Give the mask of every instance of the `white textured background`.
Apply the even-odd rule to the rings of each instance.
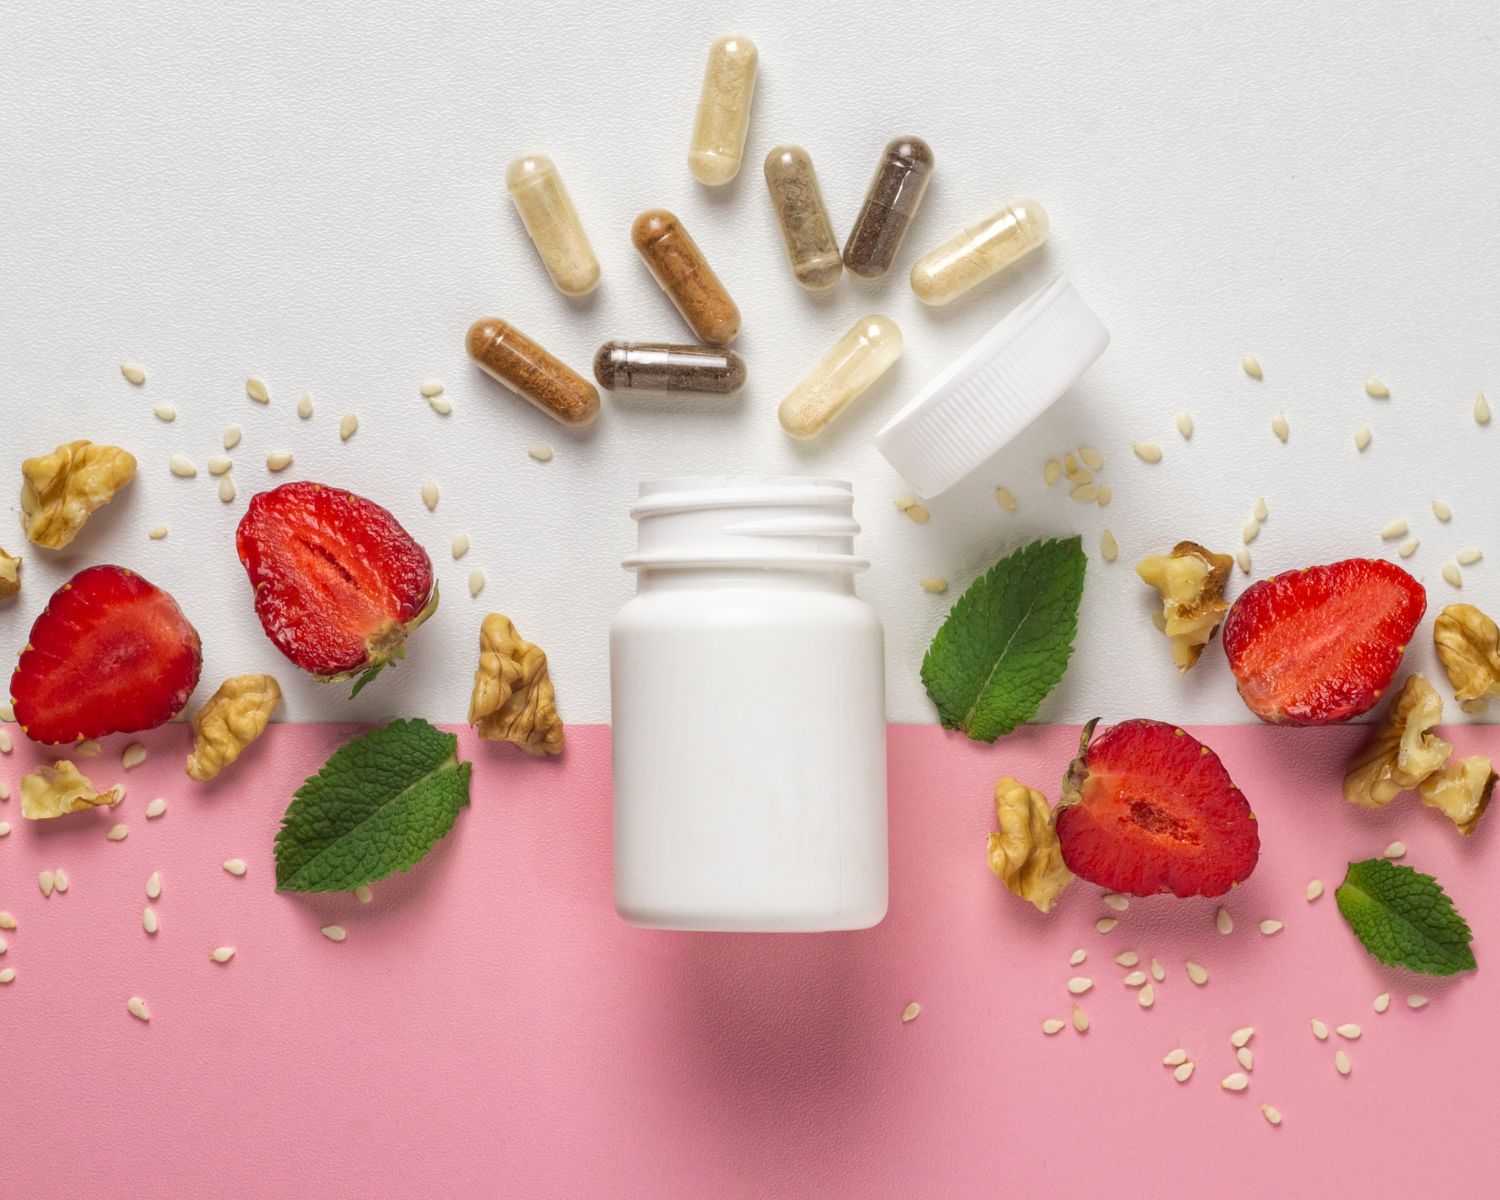
[[[270,668],[288,685],[287,719],[464,714],[480,613],[503,609],[550,654],[567,720],[607,719],[606,622],[633,585],[617,564],[634,542],[626,511],[640,477],[714,471],[808,471],[854,479],[873,569],[860,585],[888,625],[891,717],[931,720],[915,668],[956,588],[1025,537],[1114,530],[1122,562],[1092,564],[1075,666],[1041,714],[1051,720],[1142,715],[1196,722],[1247,720],[1218,651],[1179,683],[1128,562],[1188,535],[1229,551],[1257,495],[1272,512],[1254,551],[1257,572],[1382,550],[1378,528],[1405,515],[1423,544],[1409,565],[1432,587],[1431,613],[1452,597],[1439,565],[1463,544],[1492,553],[1466,574],[1465,597],[1500,610],[1499,423],[1481,431],[1470,416],[1477,389],[1500,398],[1500,11],[1491,3],[968,3],[927,8],[893,3],[407,4],[383,0],[193,4],[0,0],[0,385],[3,504],[14,509],[20,459],[77,436],[123,444],[142,460],[138,481],[61,556],[26,547],[6,513],[0,543],[27,558],[22,598],[0,607],[0,657],[9,662],[47,593],[86,562],[118,560],[173,591],[204,636],[207,679]],[[439,567],[445,601],[406,664],[352,704],[295,676],[260,633],[231,539],[246,497],[270,483],[263,456],[278,448],[297,455],[288,474],[342,484],[384,502],[426,543]],[[890,505],[905,489],[870,443],[879,424],[974,337],[1058,271],[1067,271],[1113,331],[1113,347],[1069,398],[918,528]],[[629,246],[630,220],[657,204],[679,212],[740,304],[752,384],[737,402],[679,406],[610,400],[593,430],[569,434],[480,375],[464,358],[463,332],[480,315],[504,315],[582,371],[604,338],[684,339],[686,331]],[[790,281],[761,176],[760,159],[779,140],[808,147],[842,238],[885,140],[911,131],[934,145],[936,176],[896,267],[884,281],[810,298]],[[1044,201],[1054,225],[1045,253],[945,310],[924,311],[905,284],[915,256],[1022,192]],[[888,312],[906,333],[899,366],[816,445],[792,445],[776,427],[775,405],[827,345],[864,311]],[[684,159],[707,42],[733,28],[757,40],[762,62],[745,169],[730,188],[711,193],[691,181]],[[571,303],[552,290],[502,188],[506,162],[531,150],[558,161],[605,270],[597,295]],[[1041,460],[1083,441],[1102,448],[1116,501],[1104,511],[1043,492]],[[234,473],[241,501],[220,505],[211,478],[171,478],[172,452],[205,462],[231,421],[245,427]],[[416,393],[425,376],[443,377],[455,412],[439,419]],[[1167,459],[1154,469],[1129,457],[1132,440],[1159,439]],[[1004,481],[1022,497],[1019,514],[1000,512],[991,490]],[[924,595],[917,580],[938,573],[955,581],[949,598]],[[1393,398],[1376,403],[1360,387],[1370,373],[1388,380]],[[249,374],[269,382],[269,409],[245,399]],[[119,377],[125,358],[149,369],[141,390]],[[418,498],[423,478],[443,487],[435,515]],[[1191,445],[1173,431],[1179,408],[1198,422]],[[352,409],[362,430],[341,445],[337,419]],[[1283,448],[1268,424],[1284,408],[1293,432]],[[473,566],[490,577],[478,602],[464,587]],[[447,544],[462,530],[474,549],[454,565]],[[1264,361],[1264,383],[1240,373],[1244,352]],[[1430,518],[1434,495],[1453,504],[1451,527]],[[542,467],[525,450],[544,439],[558,455]],[[1351,447],[1359,423],[1376,431],[1366,455]],[[317,401],[311,422],[293,412],[303,390]],[[179,410],[171,426],[151,417],[160,402]]]

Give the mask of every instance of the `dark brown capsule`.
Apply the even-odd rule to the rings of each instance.
[[[890,268],[908,227],[918,208],[933,169],[934,159],[931,148],[918,137],[901,137],[888,143],[868,190],[860,213],[844,246],[843,261],[848,270],[864,278],[877,278]]]
[[[697,245],[672,213],[659,209],[646,211],[635,220],[632,231],[633,243],[657,282],[667,294],[696,336],[702,341],[715,346],[727,346],[739,332],[740,313]]]
[[[530,338],[499,318],[485,318],[473,323],[468,332],[466,342],[468,354],[485,372],[565,425],[586,426],[597,417],[600,404],[599,394],[594,386]]]
[[[731,350],[703,346],[611,341],[600,346],[594,358],[593,371],[598,382],[604,389],[672,393],[692,392],[726,395],[738,392],[745,382],[747,373],[743,359]]]

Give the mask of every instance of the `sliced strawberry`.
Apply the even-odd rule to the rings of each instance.
[[[1223,643],[1241,695],[1250,710],[1268,722],[1317,726],[1346,720],[1372,709],[1390,684],[1426,608],[1426,594],[1421,584],[1403,569],[1385,560],[1352,559],[1281,574],[1249,586],[1234,603],[1222,627]]]
[[[199,679],[202,664],[200,638],[171,596],[126,568],[104,564],[82,570],[54,594],[34,624],[10,684],[16,719],[31,739],[52,744],[158,727],[182,710]]]
[[[353,493],[311,482],[293,482],[253,497],[237,531],[237,551],[255,590],[255,609],[264,629],[278,649],[295,664],[328,681],[361,675],[359,687],[383,666],[405,655],[405,638],[436,609],[437,597],[429,556],[386,509]]]
[[[1259,857],[1257,820],[1216,754],[1175,725],[1139,719],[1117,724],[1091,743],[1096,721],[1085,726],[1079,755],[1070,768],[1054,820],[1065,863],[1076,875],[1113,891],[1141,895],[1171,893],[1179,897],[1220,895],[1249,876]]]

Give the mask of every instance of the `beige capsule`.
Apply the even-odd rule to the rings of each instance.
[[[872,314],[861,318],[820,360],[783,401],[779,410],[779,420],[786,433],[795,438],[809,438],[820,432],[895,363],[902,350],[902,336],[896,324],[884,315]]]
[[[470,327],[465,341],[469,355],[485,372],[565,425],[582,426],[591,423],[599,412],[600,398],[596,388],[530,338],[499,318],[482,318]]]
[[[769,151],[764,164],[764,174],[776,212],[787,256],[797,283],[808,290],[820,291],[835,285],[843,271],[841,252],[824,204],[810,157],[801,146],[781,145]]]
[[[544,154],[516,158],[507,169],[506,186],[525,228],[557,289],[565,295],[582,296],[594,290],[600,279],[600,266],[554,162]]]
[[[653,209],[641,214],[632,225],[632,241],[656,281],[667,294],[696,336],[703,342],[720,347],[727,346],[739,334],[740,312],[702,253],[675,215],[665,210]]]
[[[910,278],[912,290],[923,303],[935,306],[946,304],[1043,244],[1049,234],[1049,221],[1045,210],[1034,200],[1023,197],[986,218],[967,227],[914,265]]]
[[[721,186],[732,181],[739,171],[748,130],[758,62],[758,50],[749,38],[737,33],[719,37],[710,47],[697,109],[689,155],[690,171],[697,181],[709,186]]]

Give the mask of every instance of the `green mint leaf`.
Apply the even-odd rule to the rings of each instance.
[[[306,892],[346,891],[413,867],[446,834],[469,799],[470,763],[457,761],[457,737],[418,719],[397,721],[354,738],[333,753],[318,774],[304,782],[286,811],[275,844],[277,889],[281,891]]]
[[[1468,925],[1434,878],[1380,857],[1350,864],[1343,884],[1335,891],[1338,909],[1367,950],[1384,964],[1402,966],[1420,973],[1441,976],[1477,969]]]
[[[974,582],[954,605],[924,657],[920,675],[945,728],[962,730],[972,739],[989,743],[1033,717],[1041,702],[1062,677],[1072,653],[1086,564],[1079,536],[1064,540],[1037,540],[1012,553]]]

